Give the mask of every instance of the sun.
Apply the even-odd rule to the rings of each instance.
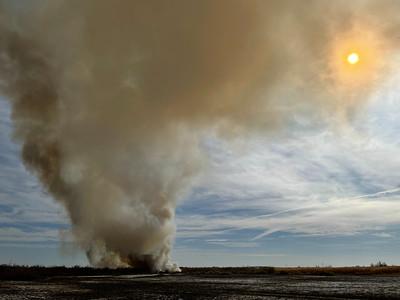
[[[347,62],[352,65],[354,65],[358,63],[360,59],[359,54],[355,52],[351,52],[353,53],[348,54],[347,58]]]
[[[322,75],[330,79],[335,85],[335,89],[343,91],[347,93],[353,93],[357,90],[362,91],[369,89],[374,84],[380,80],[389,66],[390,60],[387,52],[394,47],[391,41],[374,28],[370,28],[368,24],[355,24],[355,25],[347,31],[340,32],[336,32],[329,44],[330,50],[328,60],[328,66],[327,73]]]

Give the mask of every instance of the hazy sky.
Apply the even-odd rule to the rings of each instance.
[[[365,265],[379,261],[400,265],[400,183],[398,173],[400,168],[399,111],[400,76],[396,72],[399,62],[397,33],[400,23],[397,13],[400,4],[392,1],[274,1],[174,1],[57,1],[17,2],[0,0],[0,85],[3,95],[0,99],[0,263],[59,265],[88,264],[83,248],[93,266],[145,265],[153,270],[168,270],[176,267],[169,262],[170,249],[173,260],[184,266],[243,265]],[[39,179],[25,169],[24,164],[38,175]]]

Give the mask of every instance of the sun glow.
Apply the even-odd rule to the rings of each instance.
[[[358,53],[354,52],[352,53],[350,53],[347,57],[347,62],[352,65],[354,65],[358,63],[360,59]]]
[[[330,77],[336,85],[336,88],[355,91],[355,88],[363,90],[370,88],[373,85],[382,77],[383,71],[386,67],[388,62],[386,49],[390,49],[390,42],[381,35],[380,32],[365,25],[360,24],[347,32],[337,33],[332,41],[330,57],[329,61]]]

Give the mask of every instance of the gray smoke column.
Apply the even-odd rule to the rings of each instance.
[[[131,1],[76,0],[60,1],[0,1],[0,88],[12,104],[16,139],[22,143],[22,157],[26,166],[35,173],[52,196],[64,205],[70,217],[73,234],[93,265],[113,267],[122,266],[146,267],[152,270],[177,269],[168,261],[175,230],[174,215],[177,202],[189,190],[193,179],[207,160],[200,145],[203,136],[215,131],[222,138],[244,137],[249,134],[265,133],[283,125],[295,111],[312,110],[314,114],[330,114],[334,111],[353,111],[363,99],[352,92],[351,101],[346,101],[346,90],[340,70],[332,61],[336,40],[364,23],[372,25],[372,34],[384,43],[395,27],[381,24],[380,20],[396,20],[392,2],[300,1],[215,0]],[[375,77],[362,87],[357,86],[357,95],[364,95],[373,84]]]

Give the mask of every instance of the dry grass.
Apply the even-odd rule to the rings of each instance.
[[[400,266],[352,266],[350,267],[221,267],[199,268],[182,268],[183,272],[191,274],[216,275],[268,275],[272,274],[277,275],[322,275],[326,276],[343,275],[400,275]]]
[[[349,267],[311,267],[281,268],[276,268],[275,271],[276,274],[301,275],[400,275],[400,266],[351,266]]]

